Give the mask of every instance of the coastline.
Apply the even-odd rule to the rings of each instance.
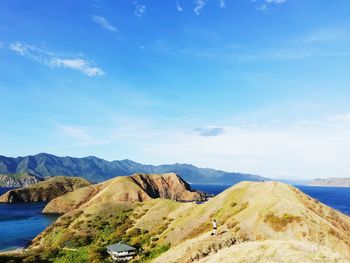
[[[17,248],[9,248],[8,250],[4,249],[6,250],[0,250],[0,255],[4,255],[19,254],[23,254],[25,252],[25,248],[23,247],[19,247]]]

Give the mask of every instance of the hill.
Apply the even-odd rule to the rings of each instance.
[[[192,191],[189,185],[173,172],[168,174],[135,174],[131,176],[121,176],[96,185],[91,185],[52,200],[43,210],[44,213],[66,213],[79,208],[99,206],[113,202],[142,202],[157,198],[161,198],[184,202],[189,201],[202,201],[206,199],[206,195],[204,193],[197,191]]]
[[[58,262],[80,262],[84,261],[101,262],[106,258],[105,247],[110,244],[122,241],[142,249],[138,260],[157,262],[230,262],[231,256],[235,256],[243,262],[345,262],[350,259],[350,218],[311,198],[292,186],[276,182],[241,182],[206,202],[202,204],[177,202],[159,197],[166,193],[165,197],[174,198],[173,187],[179,184],[156,183],[152,180],[162,180],[163,176],[136,175],[138,184],[129,177],[120,177],[95,186],[86,187],[60,197],[60,202],[53,201],[47,206],[52,208],[65,203],[65,214],[33,240],[26,256],[36,260],[40,259],[51,260]],[[211,236],[211,222],[215,217],[219,227],[217,236]],[[174,180],[176,175],[169,175],[168,180]],[[149,188],[150,184],[159,186]],[[153,189],[156,191],[148,191],[144,189]],[[152,197],[151,193],[158,193]]]
[[[44,179],[35,175],[25,172],[24,173],[10,174],[0,174],[0,187],[26,187],[44,180]]]
[[[111,162],[95,157],[76,158],[72,157],[60,157],[50,154],[42,153],[36,155],[14,158],[10,157],[0,156],[0,173],[7,174],[11,174],[28,172],[41,177],[61,175],[70,176],[81,176],[92,182],[101,182],[112,178],[116,176],[127,175],[136,173],[159,174],[172,172],[178,174],[186,181],[192,183],[210,183],[233,184],[242,181],[260,181],[269,179],[254,175],[239,173],[233,173],[217,170],[205,168],[199,168],[189,164],[177,164],[153,166],[154,165],[145,165],[128,160],[112,161]]]
[[[299,190],[291,186],[276,182],[257,183],[251,182],[242,182],[225,191],[200,207],[196,207],[185,212],[181,218],[175,220],[171,223],[180,226],[182,231],[165,231],[166,240],[175,245],[171,249],[154,262],[161,262],[166,258],[170,262],[189,262],[193,260],[205,260],[202,262],[230,262],[226,260],[228,256],[235,255],[244,262],[258,262],[263,259],[267,262],[280,262],[284,255],[286,262],[318,262],[318,258],[332,263],[335,256],[339,260],[345,258],[350,259],[350,218],[306,195]],[[218,221],[220,236],[218,241],[210,236],[210,227],[209,223],[214,217]],[[314,261],[303,261],[312,250],[314,254],[313,257]],[[224,243],[220,241],[231,237],[239,247],[228,242]],[[214,256],[217,252],[226,247],[230,247],[230,250],[223,250],[222,254]],[[288,254],[296,257],[288,259]],[[252,254],[256,247],[256,253]]]
[[[314,186],[322,186],[341,187],[350,187],[350,178],[331,178],[327,179],[316,179],[312,181],[307,183],[307,185]]]
[[[34,202],[49,201],[55,198],[83,187],[90,185],[90,182],[83,178],[79,177],[70,177],[58,176],[29,186],[24,188],[20,188],[11,190],[0,196],[0,203],[7,203],[30,202]]]

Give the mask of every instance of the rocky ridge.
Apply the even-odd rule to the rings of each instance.
[[[1,174],[0,177],[0,187],[7,187],[11,188],[20,187],[26,187],[39,182],[46,180],[42,178],[30,173],[22,173],[20,174]]]
[[[31,185],[27,187],[10,190],[1,196],[0,197],[0,203],[7,203],[30,202],[46,202],[60,196],[91,184],[86,179],[78,177],[70,177],[58,176],[53,178]]]

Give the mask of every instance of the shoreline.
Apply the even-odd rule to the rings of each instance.
[[[2,250],[0,251],[0,255],[4,255],[17,254],[23,254],[25,250],[25,247],[18,247],[20,248],[15,248],[11,249],[11,248],[8,250]]]

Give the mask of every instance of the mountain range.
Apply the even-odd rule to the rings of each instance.
[[[138,173],[159,174],[172,172],[178,174],[185,180],[190,183],[212,184],[234,184],[243,181],[265,181],[270,179],[255,175],[247,174],[243,173],[229,172],[207,168],[199,168],[190,164],[183,164],[153,165],[145,165],[129,160],[122,160],[108,161],[92,156],[82,158],[68,157],[59,157],[51,154],[43,153],[39,154],[13,158],[13,157],[0,156],[0,174],[12,174],[29,173],[43,178],[44,177],[61,175],[70,176],[80,176],[94,183],[110,179],[116,176],[127,175]]]

